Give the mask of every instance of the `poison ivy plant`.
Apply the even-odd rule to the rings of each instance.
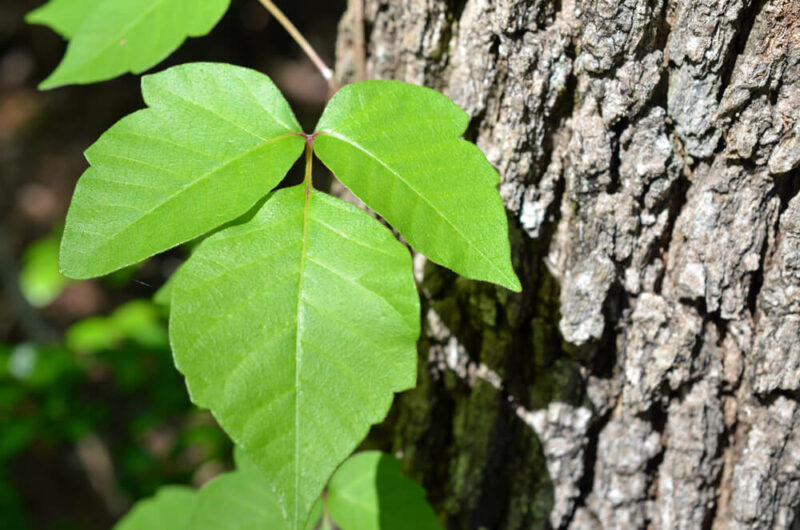
[[[356,454],[341,466],[330,480],[326,505],[331,517],[342,530],[437,530],[441,527],[432,509],[425,499],[425,491],[413,481],[401,475],[401,462],[394,457],[377,451],[369,451]]]
[[[205,35],[214,27],[228,8],[230,0],[53,0],[28,14],[27,22],[47,25],[70,41],[63,60],[52,74],[41,83],[40,88],[47,89],[69,84],[81,84],[110,79],[126,72],[139,73],[159,63],[180,46],[186,38]]]
[[[170,530],[286,530],[290,528],[282,515],[281,507],[270,491],[270,485],[262,471],[237,450],[235,454],[237,469],[219,476],[195,492],[191,488],[180,486],[163,486],[154,497],[142,500],[115,526],[115,530],[151,530],[155,528]],[[424,490],[414,482],[400,475],[400,462],[391,456],[375,451],[357,453],[346,461],[331,479],[325,499],[319,498],[302,528],[306,530],[317,528],[330,528],[329,523],[333,522],[342,530],[441,530],[440,526],[431,507],[426,503]]]
[[[511,266],[505,212],[496,187],[499,177],[477,147],[459,138],[467,126],[467,115],[443,95],[428,89],[398,82],[374,81],[350,84],[333,97],[313,134],[303,133],[287,104],[270,80],[257,72],[225,64],[199,63],[178,66],[142,79],[143,95],[149,107],[120,120],[86,152],[91,166],[80,179],[70,207],[61,248],[61,267],[68,277],[83,278],[105,274],[209,232],[170,283],[170,339],[177,367],[184,374],[193,402],[211,410],[221,425],[261,470],[288,529],[302,528],[330,475],[365,436],[370,426],[385,417],[394,393],[414,386],[420,313],[409,253],[387,228],[364,211],[312,188],[313,152],[370,207],[385,217],[410,244],[433,260],[464,275],[519,290],[520,286]],[[304,183],[270,193],[306,146]]]
[[[334,95],[317,125],[318,137],[314,144],[317,155],[350,190],[395,227],[412,246],[432,260],[468,277],[494,282],[516,291],[520,291],[520,284],[511,266],[504,208],[496,189],[499,179],[498,174],[475,145],[460,139],[468,124],[468,115],[445,96],[433,90],[395,81],[366,81],[346,86]]]

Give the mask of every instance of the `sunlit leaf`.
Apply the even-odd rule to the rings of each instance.
[[[165,327],[159,310],[154,303],[146,300],[133,300],[117,308],[109,317],[99,316],[89,317],[74,324],[67,330],[65,341],[68,348],[78,353],[96,353],[100,351],[113,349],[118,346],[124,341],[131,341],[143,347],[159,349],[168,347],[168,340]]]
[[[188,524],[196,507],[197,499],[196,493],[190,488],[182,486],[165,486],[160,489],[154,497],[138,502],[132,509],[114,528],[120,530],[188,529]]]
[[[498,175],[476,145],[458,138],[466,131],[468,115],[445,96],[431,89],[394,81],[366,81],[345,86],[331,99],[318,124],[314,150],[320,158],[353,193],[392,224],[412,246],[433,261],[468,277],[497,283],[515,291],[522,289],[511,265],[506,216],[502,200],[497,190]]]
[[[225,229],[205,240],[180,270],[173,286],[170,335],[177,366],[184,374],[194,403],[210,409],[229,435],[259,465],[279,499],[290,529],[301,528],[330,474],[364,437],[370,425],[384,418],[394,393],[414,385],[416,366],[416,341],[419,331],[419,303],[413,279],[410,255],[386,228],[363,211],[323,193],[297,186],[275,192],[249,222]]]
[[[85,154],[91,165],[78,182],[68,214],[61,250],[61,268],[68,277],[81,278],[102,275],[138,261],[209,231],[243,214],[281,180],[303,149],[304,138],[294,135],[300,128],[286,101],[268,78],[254,71],[225,64],[198,63],[174,67],[164,72],[142,78],[143,97],[150,108],[136,112],[111,127]]]
[[[96,0],[56,0],[28,15],[28,22],[47,24],[70,40],[65,56],[57,68],[39,87],[45,89],[70,84],[81,84],[110,79],[126,72],[140,73],[160,62],[181,45],[186,38],[205,35],[213,28],[228,8],[229,0]]]

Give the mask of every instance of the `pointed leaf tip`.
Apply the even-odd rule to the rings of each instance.
[[[144,95],[149,108],[135,112],[116,123],[85,153],[91,165],[79,180],[68,212],[61,250],[60,266],[65,275],[74,278],[85,278],[103,275],[199,236],[245,213],[272,188],[277,185],[302,152],[304,139],[297,135],[301,129],[283,96],[267,77],[252,70],[223,64],[194,63],[179,66],[145,77],[142,82]]]
[[[392,224],[412,246],[433,261],[469,278],[492,282],[516,291],[521,288],[511,266],[506,215],[502,200],[496,188],[500,177],[476,145],[460,139],[468,123],[467,114],[442,94],[427,88],[394,81],[366,81],[344,86],[331,100],[317,126],[315,149],[318,156],[353,193]]]

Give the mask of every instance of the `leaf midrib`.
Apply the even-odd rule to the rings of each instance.
[[[300,451],[299,444],[300,411],[299,407],[301,355],[302,347],[302,336],[304,320],[303,290],[307,255],[310,224],[310,206],[311,194],[310,183],[307,183],[304,193],[303,228],[301,244],[297,305],[296,309],[297,319],[295,353],[295,429],[294,472],[294,509],[293,526],[297,530],[299,515],[299,455]]]
[[[497,266],[491,258],[487,255],[466,235],[438,208],[423,194],[413,186],[396,171],[375,154],[355,141],[332,131],[320,131],[320,133],[329,136],[352,146],[365,154],[374,160],[393,175],[425,203],[444,221],[472,248],[477,251],[489,266],[499,273],[501,277],[508,281],[511,285],[515,284],[514,279],[508,276],[508,274]]]

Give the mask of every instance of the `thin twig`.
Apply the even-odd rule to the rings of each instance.
[[[352,0],[354,25],[353,34],[355,53],[355,57],[356,81],[362,81],[366,79],[366,55],[364,25],[364,0]]]
[[[303,50],[320,72],[329,85],[333,92],[338,88],[333,74],[333,70],[327,66],[310,44],[294,25],[276,5],[270,0],[258,0],[284,28]]]

